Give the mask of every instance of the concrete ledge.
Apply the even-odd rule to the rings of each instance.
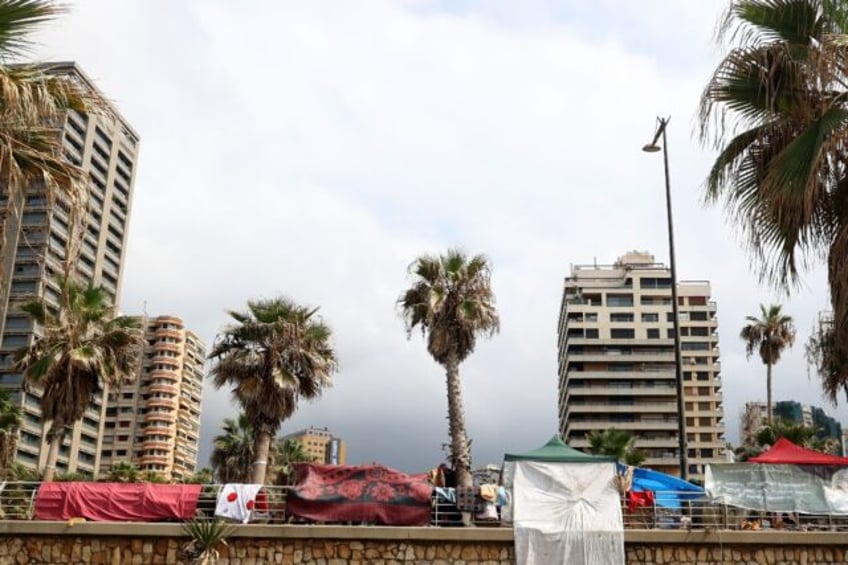
[[[368,540],[389,540],[495,542],[513,542],[513,529],[506,527],[454,528],[420,527],[351,526],[301,525],[272,525],[253,524],[249,525],[231,525],[232,533],[230,537],[257,538]],[[181,537],[185,535],[181,524],[165,523],[82,522],[71,526],[66,522],[10,521],[0,521],[0,536],[5,535],[122,536],[145,537]]]
[[[512,527],[443,528],[431,527],[339,526],[311,525],[253,525],[233,525],[231,537],[241,538],[289,539],[363,540],[457,542],[512,542],[514,538]],[[754,531],[702,530],[625,530],[625,544],[771,545],[842,546],[848,548],[848,535],[844,532]],[[10,521],[0,520],[0,536],[120,536],[143,537],[184,537],[182,525],[175,523],[84,522],[70,526],[67,522]]]
[[[844,532],[765,531],[702,530],[683,531],[679,530],[625,530],[625,543],[661,544],[744,545],[813,545],[848,546],[848,535]]]

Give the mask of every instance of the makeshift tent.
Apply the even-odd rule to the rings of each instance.
[[[677,509],[681,507],[681,501],[698,499],[706,495],[703,488],[678,477],[652,470],[643,468],[634,468],[631,490],[635,492],[641,492],[650,491],[655,493],[655,505],[666,508]],[[625,471],[625,466],[619,465],[619,473]]]
[[[848,458],[833,455],[809,449],[799,446],[784,438],[780,438],[770,449],[756,457],[749,458],[747,462],[754,463],[783,464],[810,465],[833,465],[848,466]]]
[[[614,457],[589,455],[573,449],[555,436],[543,446],[527,453],[505,455],[504,472],[504,484],[511,493],[511,503],[503,512],[504,519],[513,521],[516,559],[517,564],[622,565],[624,560],[623,524],[619,493],[615,486],[616,466]]]
[[[712,499],[722,503],[749,509],[776,512],[792,512],[835,515],[848,515],[848,458],[836,456],[801,447],[782,437],[768,451],[743,463],[716,465],[708,465],[705,476],[706,491]]]

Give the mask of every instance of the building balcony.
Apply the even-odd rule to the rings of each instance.
[[[172,412],[157,411],[144,414],[144,422],[159,421],[166,421],[172,424],[176,421],[176,415]]]
[[[149,374],[149,378],[160,378],[167,379],[175,383],[178,383],[180,379],[178,372],[170,369],[153,369]]]
[[[618,352],[595,352],[567,353],[566,358],[567,362],[635,362],[654,362],[671,363],[673,368],[674,358],[674,350],[667,352],[634,352],[630,353]]]
[[[645,386],[635,385],[631,387],[620,386],[618,387],[594,386],[566,386],[566,398],[570,397],[589,396],[622,396],[626,397],[635,396],[661,396],[676,395],[676,388],[673,386]]]
[[[610,428],[615,428],[621,430],[630,430],[634,431],[643,430],[667,430],[676,431],[678,427],[677,421],[641,422],[625,422],[610,420],[576,421],[566,420],[566,434],[570,433],[577,430],[585,431],[602,430]]]
[[[176,409],[176,403],[175,399],[165,398],[149,398],[146,402],[147,408],[164,408],[169,415],[173,410]]]
[[[167,384],[159,383],[147,385],[146,390],[151,393],[162,393],[175,395],[179,394],[179,388],[176,386]]]
[[[171,465],[171,458],[166,455],[150,455],[142,454],[140,461],[140,465],[150,465],[154,464],[165,465]]]
[[[175,429],[171,427],[155,426],[148,426],[143,429],[142,433],[145,435],[161,435],[171,437],[173,437],[175,433]]]
[[[173,338],[182,339],[182,331],[177,329],[169,328],[156,328],[153,334],[157,337],[171,337]]]
[[[148,450],[157,449],[170,451],[173,447],[169,442],[158,440],[147,440],[145,439],[142,443],[142,450]]]
[[[161,342],[157,342],[151,347],[155,351],[161,350],[163,351],[167,351],[179,354],[182,354],[182,349],[181,345],[177,343]]]
[[[660,457],[648,457],[642,464],[643,467],[679,467],[680,459],[675,455],[667,455]]]
[[[613,413],[617,414],[636,413],[640,414],[647,413],[660,413],[677,414],[676,402],[649,402],[641,403],[637,402],[629,405],[606,403],[591,403],[579,404],[571,403],[566,406],[566,419],[571,414],[581,413],[598,414]]]

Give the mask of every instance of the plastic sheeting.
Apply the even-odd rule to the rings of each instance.
[[[514,527],[516,564],[618,565],[625,564],[623,525],[619,495],[614,483],[616,463],[554,463],[527,461],[511,461],[505,468],[505,478],[512,486],[513,497],[510,511]]]
[[[705,486],[708,494],[715,502],[755,510],[777,512],[790,512],[837,515],[848,514],[848,468],[833,466],[734,463],[708,465],[705,474]]]
[[[201,488],[199,484],[181,485],[134,483],[54,482],[41,484],[37,493],[35,507],[35,518],[41,520],[68,520],[72,518],[81,517],[94,521],[149,522],[173,520],[186,520],[194,517]]]

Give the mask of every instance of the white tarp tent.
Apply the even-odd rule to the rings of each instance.
[[[506,454],[504,468],[504,483],[511,492],[511,503],[503,512],[504,518],[513,522],[517,565],[559,564],[578,565],[623,565],[625,561],[622,514],[619,493],[615,485],[616,465],[614,458],[588,455],[568,447],[555,435],[545,446],[525,454]]]

